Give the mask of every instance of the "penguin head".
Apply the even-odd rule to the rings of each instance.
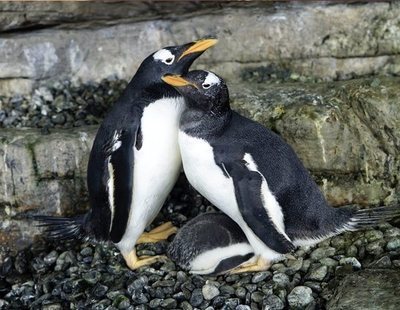
[[[144,60],[137,71],[136,78],[140,78],[140,81],[145,84],[163,84],[161,78],[167,74],[174,74],[181,75],[187,73],[192,63],[205,51],[217,43],[217,40],[213,38],[205,38],[182,45],[165,47],[153,53]]]
[[[213,72],[202,70],[195,70],[181,76],[177,75],[166,75],[162,78],[164,82],[174,87],[181,95],[185,97],[188,108],[200,110],[213,114],[228,111],[230,110],[228,89],[224,80]]]

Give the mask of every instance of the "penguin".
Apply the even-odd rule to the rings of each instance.
[[[272,262],[280,260],[298,246],[315,244],[329,237],[348,231],[352,231],[375,225],[380,221],[400,215],[400,207],[380,207],[369,210],[358,210],[352,206],[337,208],[330,206],[307,170],[291,147],[278,135],[261,125],[231,110],[229,102],[229,92],[224,80],[212,72],[204,71],[193,71],[183,76],[165,75],[162,79],[168,84],[175,87],[186,99],[186,108],[181,116],[178,140],[185,173],[192,186],[213,204],[231,218],[240,226],[254,250],[257,260],[249,264],[243,264],[236,272],[267,270]]]
[[[229,217],[223,213],[209,212],[197,216],[186,223],[183,227],[179,229],[173,240],[169,245],[167,251],[167,256],[177,264],[181,268],[188,271],[193,274],[212,275],[217,275],[226,273],[240,265],[254,259],[254,251],[240,227]]]
[[[164,83],[161,78],[166,73],[182,74],[187,72],[191,64],[206,50],[217,43],[215,38],[207,38],[179,46],[165,47],[151,54],[144,60],[120,97],[106,116],[98,130],[91,151],[88,164],[87,179],[90,208],[88,213],[72,218],[63,218],[38,216],[34,217],[41,222],[50,238],[82,238],[88,236],[97,241],[112,241],[121,252],[129,268],[134,269],[162,260],[164,257],[157,256],[139,259],[136,254],[135,244],[145,242],[157,242],[176,232],[176,228],[170,223],[166,223],[145,234],[145,227],[153,221],[163,204],[176,181],[181,169],[181,159],[177,140],[179,119],[184,106],[184,99],[174,88]]]

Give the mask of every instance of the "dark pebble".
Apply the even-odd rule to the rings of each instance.
[[[194,289],[191,296],[190,300],[190,304],[195,307],[196,307],[200,306],[203,301],[203,297],[202,290],[200,289]]]

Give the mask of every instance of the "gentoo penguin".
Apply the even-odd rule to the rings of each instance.
[[[225,273],[242,264],[251,260],[254,256],[253,250],[239,226],[229,217],[222,213],[211,212],[198,215],[179,229],[173,240],[169,245],[167,255],[178,265],[183,269],[195,274],[200,274],[215,275]]]
[[[263,126],[232,111],[230,107],[228,89],[224,81],[212,72],[202,71],[193,71],[181,77],[167,75],[163,79],[166,83],[175,87],[185,98],[187,107],[182,114],[178,139],[185,173],[189,181],[196,190],[235,221],[242,229],[258,257],[257,262],[243,265],[237,272],[252,271],[267,269],[272,261],[282,260],[284,254],[301,245],[312,245],[324,239],[342,232],[355,230],[375,224],[381,220],[400,215],[400,208],[396,207],[389,208],[381,207],[370,210],[357,210],[353,207],[337,208],[330,207],[318,187],[291,147],[279,136]]]
[[[73,218],[35,217],[43,222],[50,237],[71,238],[92,237],[96,240],[111,240],[121,252],[128,266],[132,269],[155,262],[161,257],[153,257],[138,259],[136,255],[135,244],[139,242],[153,242],[164,239],[176,231],[170,222],[142,235],[146,226],[152,222],[159,211],[177,179],[181,166],[181,159],[177,140],[179,119],[184,105],[184,100],[175,89],[162,81],[162,76],[167,73],[181,74],[187,72],[191,64],[207,49],[217,43],[216,39],[209,38],[178,46],[166,47],[153,53],[144,60],[122,94],[103,121],[96,135],[89,159],[87,177],[88,190],[91,209],[87,214]]]

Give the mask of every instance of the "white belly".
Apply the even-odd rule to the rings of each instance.
[[[254,249],[255,254],[260,255],[269,260],[277,260],[283,256],[269,248],[256,236],[245,222],[242,217],[237,204],[235,194],[234,187],[232,179],[225,176],[220,168],[216,165],[212,148],[205,140],[190,136],[179,130],[179,144],[185,173],[188,180],[194,188],[214,205],[234,220],[242,229],[251,245]]]
[[[180,116],[184,105],[183,99],[162,99],[150,105],[144,109],[141,124],[141,129],[143,138],[142,147],[138,150],[134,147],[134,172],[133,195],[131,207],[126,231],[123,237],[117,246],[122,252],[130,252],[135,245],[137,240],[143,232],[146,226],[151,223],[159,212],[168,195],[172,189],[179,175],[181,167],[181,158],[178,143],[178,129]]]

